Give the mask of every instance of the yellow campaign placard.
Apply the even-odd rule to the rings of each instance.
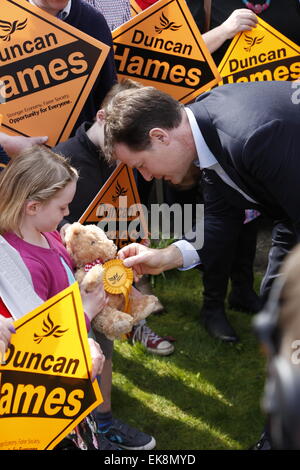
[[[109,52],[109,47],[24,0],[1,0],[0,24],[0,106],[3,117],[3,130],[7,133],[13,135],[33,136],[48,135],[49,139],[47,143],[51,147],[68,138],[105,60]]]
[[[86,416],[103,401],[97,381],[91,382],[91,360],[87,336],[87,332],[78,284],[74,284],[50,299],[30,313],[15,322],[16,334],[12,335],[12,340],[5,357],[6,364],[0,365],[0,450],[51,450]]]
[[[118,248],[121,248],[129,243],[138,241],[148,236],[147,224],[142,206],[141,205],[133,170],[122,162],[114,171],[100,190],[79,220],[80,224],[96,224],[102,228],[110,239],[113,239]]]
[[[153,86],[167,93],[182,103],[189,103],[201,93],[217,84],[221,79],[217,68],[204,42],[185,0],[160,0],[112,32],[113,36],[116,66],[119,79],[130,78],[141,82],[147,86]]]
[[[130,6],[131,16],[133,17],[141,12],[142,10],[139,6],[135,0],[130,0]]]
[[[223,80],[223,84],[231,83],[261,81],[282,80],[296,80],[300,75],[300,47],[287,38],[259,17],[258,25],[250,31],[243,32],[236,35],[233,39],[219,66],[219,70]]]

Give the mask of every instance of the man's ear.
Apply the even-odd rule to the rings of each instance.
[[[170,141],[170,137],[168,131],[165,130],[161,128],[154,128],[149,131],[149,135],[151,139],[156,140],[163,144],[168,145]]]
[[[96,116],[96,120],[99,122],[100,120],[100,123],[104,123],[105,119],[105,113],[104,109],[100,109],[100,111],[99,109]]]
[[[41,205],[41,202],[33,200],[32,200],[25,202],[25,213],[28,215],[36,215],[37,212]]]

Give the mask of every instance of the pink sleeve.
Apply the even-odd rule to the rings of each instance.
[[[84,314],[85,316],[85,318],[87,330],[89,332],[91,328],[91,323],[86,313]]]

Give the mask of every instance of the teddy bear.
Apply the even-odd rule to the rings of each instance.
[[[65,234],[65,240],[66,248],[75,265],[75,277],[81,289],[83,289],[88,292],[93,290],[103,282],[103,275],[104,271],[103,264],[117,257],[117,247],[113,241],[108,238],[103,230],[96,225],[85,225],[75,222],[67,227]],[[129,296],[130,308],[130,313],[124,312],[125,298],[123,294],[113,294],[107,293],[108,299],[108,303],[96,316],[92,322],[92,326],[98,331],[104,333],[107,338],[112,340],[123,337],[123,335],[129,333],[135,325],[148,316],[156,307],[158,300],[154,295],[143,295],[132,286]]]

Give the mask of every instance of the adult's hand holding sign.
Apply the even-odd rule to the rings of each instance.
[[[129,78],[139,81],[146,86],[153,86],[169,94],[182,103],[188,103],[205,91],[218,84],[221,79],[216,66],[201,35],[190,11],[184,0],[160,0],[112,32],[113,34],[116,66],[119,78]],[[135,11],[132,2],[131,11]]]
[[[224,84],[260,81],[292,81],[297,79],[300,75],[300,47],[259,17],[257,27],[249,31],[239,33],[233,39],[219,66],[219,70]]]

